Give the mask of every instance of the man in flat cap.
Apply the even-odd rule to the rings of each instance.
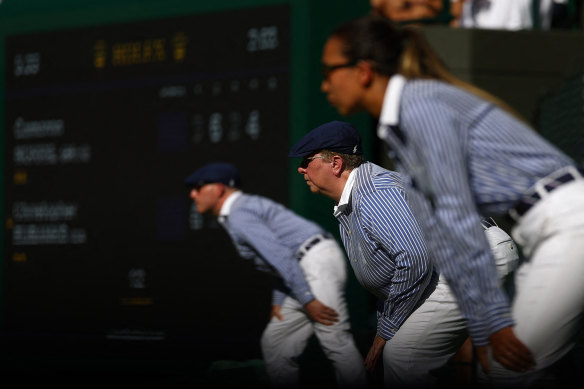
[[[438,384],[437,378],[432,371],[445,365],[463,343],[466,337],[465,324],[455,300],[447,284],[439,277],[430,260],[420,228],[406,201],[400,175],[363,160],[361,139],[357,130],[348,123],[333,121],[322,125],[309,132],[292,147],[288,157],[303,158],[298,171],[303,177],[312,192],[324,194],[335,201],[334,214],[339,223],[342,241],[358,281],[379,299],[377,333],[365,361],[366,369],[372,372],[381,356],[383,360],[385,385],[394,388],[427,387]]]
[[[236,167],[227,163],[212,163],[199,168],[185,180],[199,213],[209,213],[217,216],[220,223],[228,233],[241,257],[254,261],[258,270],[272,273],[276,280],[273,292],[271,318],[262,335],[261,347],[267,372],[272,385],[278,388],[297,387],[299,379],[297,360],[312,334],[316,335],[325,354],[334,366],[337,382],[340,388],[358,388],[366,386],[366,376],[361,355],[350,332],[349,316],[345,298],[346,270],[346,260],[342,250],[333,237],[316,224],[299,216],[283,206],[267,198],[242,192],[240,175]]]

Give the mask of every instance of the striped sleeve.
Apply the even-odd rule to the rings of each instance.
[[[295,298],[303,305],[315,299],[297,259],[295,257],[295,252],[288,247],[282,244],[278,238],[274,233],[261,219],[257,213],[247,209],[239,209],[230,215],[230,223],[233,233],[248,245],[252,247],[260,257],[264,259],[283,279],[285,284],[292,292]]]
[[[507,300],[497,286],[496,271],[491,251],[481,226],[479,213],[476,208],[471,188],[465,148],[466,140],[457,133],[454,125],[458,112],[450,106],[435,99],[419,99],[407,117],[408,135],[415,138],[416,154],[424,169],[423,174],[418,174],[415,178],[419,187],[424,188],[425,197],[432,202],[436,229],[431,232],[432,251],[440,271],[445,276],[458,300],[462,313],[468,321],[468,328],[475,345],[484,345],[488,343],[487,335],[513,324]]]
[[[402,190],[396,187],[386,189],[373,191],[361,200],[361,216],[364,228],[376,247],[386,252],[391,259],[377,265],[383,267],[393,267],[393,275],[388,294],[383,307],[383,311],[378,320],[378,335],[387,340],[391,339],[404,322],[411,314],[431,277],[432,269],[422,235],[418,225],[404,199]],[[387,274],[384,270],[379,274]],[[375,260],[372,256],[369,261]]]

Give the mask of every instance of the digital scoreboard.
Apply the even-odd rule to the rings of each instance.
[[[197,214],[183,182],[201,164],[219,161],[235,163],[241,171],[245,191],[262,194],[286,205],[288,193],[290,11],[288,4],[128,23],[9,36],[5,40],[4,161],[4,208],[5,222],[3,278],[3,329],[13,340],[33,334],[36,339],[66,339],[71,337],[108,342],[191,342],[201,350],[220,341],[238,345],[242,354],[255,347],[269,314],[272,280],[238,257],[228,237],[213,218]]]

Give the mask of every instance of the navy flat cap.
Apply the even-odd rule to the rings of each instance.
[[[230,187],[241,188],[241,179],[237,168],[232,164],[219,162],[217,163],[212,163],[202,166],[185,179],[185,185],[190,188],[200,187],[200,186],[211,183],[222,183]]]
[[[300,157],[304,157],[321,150],[327,150],[347,154],[363,155],[360,135],[355,127],[348,123],[339,121],[331,121],[315,128],[308,133],[302,138],[291,148],[288,156],[292,158]]]

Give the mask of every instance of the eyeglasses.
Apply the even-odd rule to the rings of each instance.
[[[355,66],[358,62],[358,60],[354,60],[344,64],[333,65],[321,64],[321,66],[322,76],[324,80],[327,80],[330,76],[332,72],[338,69]]]
[[[199,181],[190,188],[193,189],[197,191],[200,191],[202,187],[208,184],[212,183],[213,182],[205,181]]]
[[[308,157],[304,157],[300,165],[301,168],[306,169],[312,160],[317,159],[325,159],[325,157],[320,155],[314,155],[316,156]]]

